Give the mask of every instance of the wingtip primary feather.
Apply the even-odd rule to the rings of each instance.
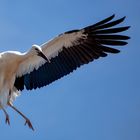
[[[115,16],[115,14],[112,14],[111,18],[112,16],[112,20]]]
[[[92,27],[93,28],[104,24],[112,20],[115,16],[115,14],[112,15],[98,22],[93,25],[91,25],[87,27],[84,28],[84,30],[87,30],[91,28]]]

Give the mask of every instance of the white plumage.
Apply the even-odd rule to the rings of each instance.
[[[118,35],[117,33],[127,30],[129,26],[124,27],[120,27],[114,28],[113,26],[117,25],[123,21],[125,17],[114,21],[110,21],[115,17],[113,15],[93,25],[86,27],[82,29],[74,30],[66,32],[45,43],[40,46],[34,44],[28,52],[24,53],[17,52],[13,51],[9,51],[0,53],[0,107],[4,112],[6,116],[6,123],[10,124],[9,117],[5,109],[6,106],[10,106],[22,116],[26,120],[25,124],[28,124],[29,127],[34,130],[34,129],[29,119],[13,106],[13,102],[18,95],[20,95],[20,91],[21,91],[25,88],[28,90],[39,88],[45,86],[77,69],[79,67],[84,64],[86,64],[98,58],[107,56],[107,53],[118,53],[119,50],[112,48],[108,47],[108,45],[116,46],[117,45],[122,46],[128,43],[124,41],[130,38],[124,35]]]

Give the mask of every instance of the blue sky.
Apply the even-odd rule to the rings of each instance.
[[[89,140],[140,140],[140,77],[139,73],[140,69],[140,58],[139,35],[140,31],[139,29],[140,21],[139,12],[140,2],[137,0],[106,0],[102,1],[98,0],[72,0],[68,1],[64,0],[43,0],[37,1],[31,0],[27,1],[11,0],[13,1],[4,0],[0,0],[0,51],[15,50],[23,52],[28,50],[32,44],[41,44],[61,33],[68,30],[79,28],[92,24],[115,13],[117,18],[124,16],[128,16],[122,25],[130,25],[132,26],[130,30],[124,33],[132,37],[128,45],[123,47],[117,47],[122,50],[120,54],[114,55],[110,55],[106,58],[102,58],[96,61],[82,67],[68,76],[48,86],[38,90],[28,91],[23,91],[21,96],[15,101],[14,105],[30,118],[36,131],[34,132],[24,125],[24,120],[15,112],[11,109],[7,108],[11,121],[11,126],[6,125],[4,115],[2,111],[0,113],[0,138],[4,140],[15,139],[26,140],[24,139],[37,140]]]

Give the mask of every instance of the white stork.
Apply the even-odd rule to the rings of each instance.
[[[12,51],[8,51],[0,53],[0,107],[4,112],[6,118],[5,123],[10,124],[9,116],[5,109],[7,105],[12,108],[22,116],[25,120],[25,125],[27,124],[33,131],[34,129],[29,119],[15,107],[13,106],[13,102],[17,96],[19,96],[21,91],[25,88],[29,90],[40,88],[49,84],[72,72],[82,65],[90,62],[101,57],[105,57],[109,53],[119,53],[120,51],[114,48],[110,48],[109,46],[122,46],[127,44],[126,40],[130,38],[124,35],[120,35],[117,33],[127,30],[130,26],[120,27],[113,27],[119,24],[124,21],[125,17],[119,19],[114,21],[112,21],[115,15],[113,15],[93,25],[80,29],[69,31],[59,35],[50,41],[45,43],[40,46],[34,44],[31,49],[27,52],[23,53]]]

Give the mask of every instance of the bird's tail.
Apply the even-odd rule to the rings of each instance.
[[[18,91],[14,86],[11,92],[10,103],[13,104],[13,102],[16,98],[17,97],[20,95],[20,91]]]

